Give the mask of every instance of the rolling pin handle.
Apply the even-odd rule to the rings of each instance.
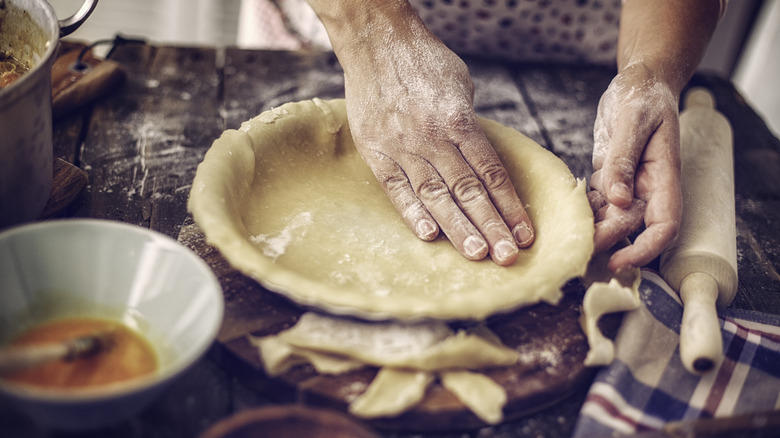
[[[713,93],[707,89],[702,87],[696,87],[692,89],[685,95],[683,107],[686,109],[696,107],[701,107],[715,109],[715,99]]]
[[[721,361],[723,354],[723,343],[715,304],[718,298],[718,283],[711,275],[700,272],[694,272],[684,278],[680,287],[680,295],[684,305],[680,336],[680,356],[684,366],[691,372],[695,374],[702,374],[714,368]]]

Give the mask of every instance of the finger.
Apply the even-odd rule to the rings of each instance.
[[[655,165],[650,170],[658,170],[654,179],[663,181],[644,182],[650,177],[641,179],[640,190],[645,190],[645,185],[654,188],[647,203],[644,220],[647,228],[637,237],[632,245],[615,253],[611,258],[608,266],[615,272],[628,268],[641,266],[648,263],[663,252],[671,241],[676,237],[680,227],[682,206],[682,197],[679,187],[679,174],[670,165]],[[666,169],[662,173],[660,169]]]
[[[499,265],[510,265],[515,262],[519,253],[514,237],[494,206],[483,184],[470,168],[466,167],[461,172],[454,176],[445,177],[450,189],[453,198],[460,209],[487,241],[492,259]]]
[[[590,190],[586,193],[593,212],[595,213],[607,205],[608,202],[604,194],[603,187],[601,183],[601,171],[597,169],[592,172],[589,184]]]
[[[371,153],[366,161],[371,167],[377,179],[396,210],[401,216],[408,228],[413,231],[418,238],[425,241],[430,241],[436,238],[439,232],[437,223],[414,192],[405,173],[395,161],[379,153]]]
[[[483,235],[466,215],[460,206],[451,195],[451,189],[428,162],[420,163],[414,172],[407,174],[411,185],[417,196],[439,225],[441,229],[460,253],[470,260],[481,260],[487,255],[491,248]]]
[[[456,246],[461,245],[464,249],[464,255],[474,259],[474,255],[465,253],[476,248],[476,238],[482,239],[493,260],[500,265],[508,265],[514,263],[519,253],[511,233],[491,202],[486,190],[474,173],[454,148],[450,146],[454,155],[451,160],[440,164],[436,173],[434,165],[428,165],[429,172],[417,183],[411,176],[410,179],[417,195],[439,224],[441,228],[450,238]]]
[[[625,111],[616,121],[613,134],[607,147],[601,169],[601,190],[609,202],[621,208],[628,208],[634,197],[634,183],[636,171],[648,140],[657,127],[642,120],[641,115],[631,111]]]
[[[594,169],[597,170],[602,167],[606,153],[608,149],[610,136],[609,133],[607,121],[607,116],[603,114],[608,111],[604,95],[602,95],[598,106],[596,119],[594,123],[594,144],[592,154],[592,164]]]
[[[490,143],[480,129],[471,134],[459,148],[464,158],[481,182],[486,191],[490,201],[506,226],[510,231],[515,242],[520,248],[526,248],[534,242],[534,230],[531,220],[519,198],[507,171]]]
[[[620,272],[627,269],[643,266],[647,264],[657,257],[665,248],[672,239],[676,236],[678,227],[671,223],[657,223],[648,227],[636,238],[632,244],[614,253],[609,260],[608,267],[612,272]]]
[[[451,197],[447,186],[432,166],[424,160],[420,159],[408,161],[403,168],[393,160],[378,152],[365,152],[364,159],[371,168],[380,184],[409,228],[423,240],[431,240],[437,235],[440,228],[460,253],[470,260],[482,260],[488,253],[489,247],[485,240],[460,209]]]
[[[642,224],[643,216],[645,209],[645,202],[635,198],[631,205],[628,209],[623,209],[611,204],[609,204],[597,211],[595,217],[594,252],[599,253],[607,250],[623,239],[627,237]]]
[[[606,199],[601,192],[595,190],[591,190],[587,192],[587,197],[592,210],[596,214],[604,207],[607,205]]]
[[[527,246],[534,237],[524,210],[518,220],[517,213],[512,216],[512,223],[508,224],[497,208],[487,189],[470,164],[466,162],[461,150],[450,144],[437,149],[441,152],[434,159],[433,167],[437,169],[448,186],[451,196],[465,215],[485,239],[489,246],[489,251],[494,262],[503,266],[511,265],[515,262],[519,254],[516,236],[509,229],[510,224]],[[486,139],[482,136],[485,143],[495,157],[495,166],[490,169],[494,178],[512,186],[511,194],[521,209],[522,207],[506,172]],[[423,199],[423,203],[427,206],[428,202]],[[503,177],[497,174],[503,171]],[[474,145],[468,147],[473,151]],[[502,195],[510,195],[504,191]],[[444,230],[445,225],[440,223]]]
[[[601,170],[594,167],[594,170],[591,176],[589,184],[590,188],[599,192],[604,193],[602,184],[601,183],[601,174],[602,174]]]

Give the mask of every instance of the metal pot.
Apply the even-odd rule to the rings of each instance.
[[[64,20],[58,20],[52,8],[46,0],[0,0],[0,51],[12,56],[29,67],[29,71],[9,85],[0,89],[0,229],[11,225],[36,219],[45,206],[51,192],[53,159],[51,69],[56,57],[59,38],[75,31],[86,19],[94,9],[98,0],[86,0],[76,14]]]

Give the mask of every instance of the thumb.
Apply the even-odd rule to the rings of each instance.
[[[608,202],[623,209],[629,208],[634,197],[634,184],[636,172],[646,144],[652,132],[643,132],[642,126],[627,120],[621,121],[619,120],[609,142],[601,169],[601,188]]]
[[[625,209],[629,208],[634,197],[634,178],[639,159],[625,152],[631,152],[623,148],[618,148],[613,146],[608,153],[601,169],[601,179],[602,189],[606,199],[609,203],[621,208]]]

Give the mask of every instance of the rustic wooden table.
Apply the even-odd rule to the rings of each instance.
[[[331,53],[249,51],[234,49],[163,47],[144,44],[128,44],[118,47],[111,55],[128,73],[125,84],[92,107],[69,114],[55,121],[55,155],[84,169],[90,178],[87,186],[66,212],[65,216],[111,219],[151,228],[176,239],[191,222],[185,206],[196,167],[215,138],[226,128],[237,128],[242,121],[282,103],[318,97],[329,98],[343,97],[343,79],[339,64]],[[523,132],[562,158],[578,178],[589,178],[593,127],[598,99],[615,73],[610,68],[511,64],[467,58],[476,88],[475,105],[478,113]],[[728,81],[702,74],[691,81],[714,92],[719,110],[730,120],[734,128],[739,275],[739,292],[731,306],[780,314],[780,142]],[[141,414],[113,428],[81,436],[150,437],[194,437],[217,421],[241,410],[274,402],[224,366],[225,354],[218,345],[166,391],[166,395]],[[444,437],[569,436],[586,393],[584,388],[558,404],[535,414],[494,427],[434,435]],[[12,407],[0,405],[0,435],[19,437],[60,436],[36,428],[13,412]],[[382,432],[386,436],[425,436],[407,432]]]

